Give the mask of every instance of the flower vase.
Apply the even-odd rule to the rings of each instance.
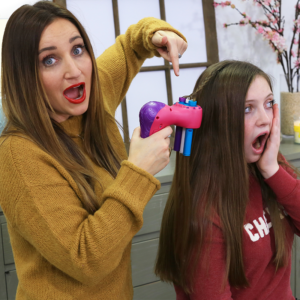
[[[281,133],[284,135],[293,136],[294,134],[294,119],[299,117],[300,115],[300,93],[281,92],[280,114],[281,116]]]

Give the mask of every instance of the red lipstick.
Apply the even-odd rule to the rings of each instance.
[[[63,91],[63,94],[64,96],[70,103],[75,104],[79,104],[83,102],[86,98],[86,94],[85,83],[83,82],[81,82],[68,87],[68,88]],[[71,90],[75,88],[78,88],[81,95],[81,96],[79,99],[78,97],[75,99],[68,96],[67,97],[68,92],[70,95]]]

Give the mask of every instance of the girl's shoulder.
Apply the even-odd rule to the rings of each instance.
[[[295,167],[291,166],[286,159],[283,154],[279,152],[278,157],[278,162],[281,167],[292,176],[292,177],[297,178],[297,172],[298,172]]]

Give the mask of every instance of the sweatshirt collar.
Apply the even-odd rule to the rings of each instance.
[[[82,115],[78,116],[73,116],[69,118],[65,121],[60,123],[60,124],[67,134],[71,136],[73,135],[77,136],[81,134],[82,132]]]

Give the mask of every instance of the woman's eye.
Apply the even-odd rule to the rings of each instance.
[[[47,57],[43,59],[43,63],[45,66],[49,66],[53,65],[56,61],[55,58],[51,57]]]
[[[275,103],[275,100],[272,100],[268,102],[267,105],[268,108],[272,108]]]
[[[76,46],[73,51],[73,54],[77,56],[82,54],[83,52],[83,50],[84,46]]]
[[[251,108],[252,107],[248,106],[246,107],[245,108],[245,113],[247,113],[251,112]]]

